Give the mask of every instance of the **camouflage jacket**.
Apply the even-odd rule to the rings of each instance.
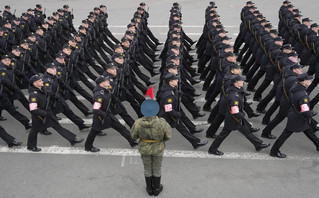
[[[154,117],[144,117],[137,120],[135,122],[131,130],[131,135],[133,139],[140,139],[138,147],[139,151],[142,155],[162,155],[165,147],[165,141],[169,140],[171,137],[171,128],[169,124],[167,123],[165,119],[156,116]],[[147,141],[154,141],[152,142],[145,142]]]

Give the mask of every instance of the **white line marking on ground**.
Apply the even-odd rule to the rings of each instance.
[[[181,27],[186,28],[203,28],[204,25],[184,25]],[[168,28],[168,25],[148,25],[149,28]],[[107,27],[114,28],[127,28],[127,25],[110,25]],[[238,28],[238,26],[223,26],[226,28]]]
[[[61,118],[63,119],[59,120],[59,123],[62,124],[74,124],[70,119],[66,118]],[[207,121],[191,121],[196,125],[204,125],[208,124]],[[94,118],[85,118],[87,119],[83,119],[86,124],[92,124],[92,119]],[[119,119],[120,123],[123,125],[125,125],[126,124],[124,120],[123,119]]]
[[[204,151],[196,151],[174,150],[164,150],[164,157],[181,158],[190,158],[209,159],[207,158],[214,159],[236,159],[240,160],[244,159],[253,160],[263,160],[267,161],[274,160],[278,161],[279,160],[309,161],[319,161],[318,157],[311,156],[289,155],[285,159],[281,159],[270,157],[267,153],[247,152],[227,152],[222,156],[211,155]],[[3,147],[5,146],[0,147],[0,153],[12,153],[47,154],[52,154],[85,155],[91,155],[114,156],[129,156],[136,157],[140,155],[137,149],[108,148],[101,148],[101,151],[97,153],[88,152],[84,151],[84,148],[78,147],[60,147],[55,145],[48,147],[39,147],[43,150],[38,153],[34,153],[27,150],[26,147],[13,148]]]
[[[124,155],[122,156],[121,167],[124,167],[125,165],[125,157],[127,156]]]

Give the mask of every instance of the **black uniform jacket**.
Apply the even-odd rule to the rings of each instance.
[[[297,84],[291,88],[290,93],[290,97],[292,105],[291,111],[288,114],[288,120],[286,128],[294,132],[299,132],[304,131],[310,128],[309,124],[313,114],[310,108],[309,104],[310,100],[306,91],[306,88],[299,83],[295,83]]]
[[[53,122],[58,122],[56,117],[50,109],[49,107],[46,111],[46,108],[48,99],[47,95],[44,91],[44,89],[40,89],[33,87],[35,86],[30,86],[29,89],[29,105],[30,111],[32,115],[32,128],[38,130],[36,131],[41,131],[47,128],[51,127]]]
[[[93,98],[94,102],[93,109],[93,120],[92,129],[97,130],[95,131],[100,131],[107,128],[111,127],[111,117],[114,116],[111,112],[110,108],[111,96],[110,91],[99,86],[97,86],[93,91]]]
[[[239,126],[244,118],[245,114],[243,111],[244,103],[244,92],[243,90],[233,86],[234,85],[230,85],[226,91],[228,95],[226,101],[227,99],[227,109],[225,117],[225,128],[232,130],[237,130]]]
[[[159,116],[164,118],[171,126],[172,127],[176,127],[177,122],[179,118],[180,118],[182,114],[179,111],[179,98],[177,90],[169,85],[165,82],[163,82],[163,84],[161,88],[161,92],[160,97],[161,98],[160,103],[160,109]]]

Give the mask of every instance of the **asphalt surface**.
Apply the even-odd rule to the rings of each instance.
[[[190,117],[198,126],[205,129],[202,133],[195,135],[203,140],[208,140],[209,144],[194,151],[191,145],[174,128],[172,139],[168,142],[162,172],[162,182],[165,190],[158,197],[278,197],[315,197],[319,192],[319,158],[314,146],[302,133],[293,134],[280,150],[289,156],[282,160],[269,157],[269,148],[257,153],[251,144],[239,133],[234,131],[224,142],[219,149],[226,153],[222,158],[206,154],[208,149],[213,140],[205,138],[205,132],[208,127],[207,121],[208,113],[205,117],[194,120]],[[68,142],[55,132],[50,136],[38,135],[38,146],[44,150],[40,153],[32,153],[26,150],[27,133],[22,125],[11,117],[6,111],[3,115],[9,120],[0,123],[7,131],[24,144],[20,147],[15,149],[8,149],[3,141],[0,141],[0,195],[5,198],[26,197],[53,197],[147,197],[143,173],[143,166],[136,148],[132,150],[127,141],[117,132],[111,129],[105,130],[108,136],[96,138],[95,146],[101,148],[101,152],[97,154],[84,152],[83,143],[72,148]],[[73,8],[75,17],[74,22],[75,26],[80,25],[80,21],[85,18],[94,7],[104,3],[108,6],[109,22],[110,29],[118,39],[122,37],[128,24],[140,2],[136,0],[125,1],[121,0],[97,1],[85,1],[81,0],[65,1],[33,1],[29,0],[19,1],[1,0],[0,10],[8,3],[12,8],[19,15],[30,7],[34,8],[36,3],[41,3],[46,10],[47,15],[66,4]],[[182,5],[183,23],[184,30],[192,39],[197,40],[201,34],[204,22],[204,13],[209,1],[197,1],[185,0],[178,2]],[[174,1],[163,0],[161,1],[146,1],[150,13],[149,27],[160,41],[165,42],[168,28],[169,11]],[[234,43],[240,22],[239,14],[246,1],[228,0],[216,2],[221,19]],[[278,23],[278,11],[282,1],[260,1],[254,1],[259,9],[275,27]],[[305,17],[309,17],[316,22],[318,2],[313,0],[307,1],[308,5],[300,0],[292,3],[301,10]],[[81,138],[86,138],[89,130],[79,131],[76,125],[69,122],[64,115],[58,115],[63,118],[62,125],[75,133]],[[197,105],[203,106],[205,92],[201,91],[202,83],[193,86],[204,95],[197,97]],[[255,127],[264,128],[261,124],[261,117],[248,119]],[[69,103],[72,109],[89,124],[93,116],[84,117],[73,105]],[[278,137],[285,127],[286,121],[272,131]],[[18,110],[30,118],[30,115],[18,101],[14,103],[19,106]],[[125,103],[133,118],[137,118],[131,107]],[[264,142],[273,144],[274,140],[264,139]],[[319,92],[317,87],[310,97]],[[257,103],[253,101],[252,108],[256,108]],[[158,76],[151,79],[157,82]],[[85,105],[90,106],[88,102],[84,101]],[[255,134],[260,137],[261,131]],[[195,51],[191,51],[191,55],[195,55]],[[318,105],[314,110],[319,111]],[[157,90],[158,82],[154,88]]]

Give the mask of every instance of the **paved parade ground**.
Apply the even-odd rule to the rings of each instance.
[[[280,150],[287,155],[286,159],[273,158],[269,156],[270,147],[257,153],[254,148],[239,132],[234,131],[219,149],[226,154],[220,157],[206,153],[213,140],[205,137],[208,126],[207,120],[210,113],[206,112],[206,116],[194,120],[191,115],[187,112],[188,117],[200,128],[206,129],[201,133],[195,135],[202,140],[208,140],[208,144],[194,151],[192,145],[174,128],[172,139],[166,143],[166,148],[162,171],[162,183],[165,189],[158,197],[210,197],[233,198],[256,197],[260,198],[273,197],[307,198],[319,196],[319,156],[314,145],[309,141],[303,133],[295,133]],[[101,148],[101,152],[96,154],[84,152],[84,142],[73,147],[64,139],[50,128],[54,135],[46,136],[39,134],[38,139],[38,146],[43,150],[39,153],[33,153],[26,150],[26,145],[28,133],[23,126],[4,110],[2,115],[9,119],[0,123],[8,132],[19,140],[23,142],[23,146],[10,149],[1,139],[0,144],[0,198],[64,198],[136,197],[147,197],[143,172],[143,165],[136,147],[132,150],[128,143],[119,133],[112,129],[105,130],[108,136],[98,137],[94,143],[96,147]],[[88,1],[80,0],[44,0],[40,1],[22,0],[1,0],[0,7],[2,11],[5,5],[11,5],[12,12],[15,8],[18,16],[29,8],[34,8],[36,3],[41,3],[48,17],[54,11],[66,4],[73,8],[74,18],[74,25],[78,27],[82,19],[86,19],[88,14],[95,7],[105,3],[107,7],[109,29],[118,40],[123,36],[128,24],[141,1],[135,0],[112,0],[104,1],[92,0]],[[183,28],[186,34],[194,40],[198,40],[202,32],[204,21],[204,13],[209,1],[201,0],[181,0]],[[162,42],[166,40],[168,28],[169,11],[175,1],[163,0],[154,1],[149,0],[145,3],[149,9],[149,27],[157,38]],[[242,0],[216,1],[217,11],[226,30],[234,43],[239,32],[240,12],[246,1]],[[254,1],[256,6],[265,17],[276,27],[278,23],[278,11],[283,1],[274,0],[264,1]],[[301,10],[304,17],[310,17],[314,22],[319,23],[319,18],[318,14],[319,2],[314,0],[304,1],[299,0],[291,2]],[[81,131],[63,115],[59,114],[62,125],[74,133],[80,138],[86,138],[90,129]],[[196,105],[203,106],[205,102],[205,94],[202,90],[203,81],[193,87],[202,95],[196,98]],[[73,104],[68,103],[77,115],[82,116],[86,123],[92,123],[92,116],[85,117]],[[278,137],[286,126],[286,120],[273,130],[273,134]],[[254,126],[263,129],[261,117],[248,119]],[[17,101],[18,110],[30,118],[30,113],[26,112],[22,105]],[[126,101],[125,104],[133,118],[137,119],[136,114]],[[252,100],[253,94],[247,98],[253,103],[252,107],[255,111],[257,103]],[[261,138],[266,143],[274,144],[274,140],[265,139]],[[318,86],[311,94],[310,98],[319,92]],[[89,102],[79,97],[87,106],[91,108]],[[152,81],[157,82],[160,76],[155,76]],[[158,83],[155,83],[154,90],[158,90]],[[260,138],[261,131],[254,133]],[[318,104],[313,110],[319,112]],[[196,57],[195,50],[189,52]],[[318,115],[314,118],[319,121]],[[154,65],[160,65],[159,61]],[[269,88],[263,94],[268,93]]]

